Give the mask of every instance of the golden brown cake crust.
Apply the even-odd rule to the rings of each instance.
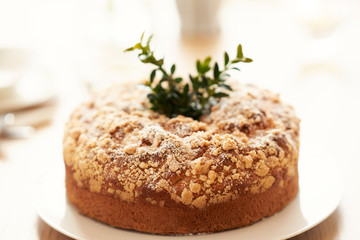
[[[64,159],[66,168],[67,197],[84,214],[114,226],[146,232],[165,234],[178,234],[219,231],[238,227],[253,223],[282,209],[298,192],[298,175],[297,171],[299,122],[290,106],[282,104],[277,95],[265,90],[261,90],[253,86],[245,86],[233,83],[234,90],[229,97],[214,106],[211,113],[198,121],[180,116],[171,119],[148,110],[146,95],[146,90],[134,86],[115,88],[94,95],[92,99],[74,111],[65,129],[64,142]]]
[[[67,197],[78,209],[81,213],[108,224],[112,226],[144,232],[162,234],[178,234],[201,233],[216,232],[248,225],[253,223],[265,217],[270,216],[284,208],[296,195],[298,190],[298,183],[297,178],[288,179],[281,188],[277,183],[270,191],[255,194],[242,194],[233,200],[215,204],[203,209],[194,209],[171,201],[168,195],[161,194],[157,197],[169,202],[168,206],[162,207],[149,203],[144,197],[139,197],[133,202],[123,201],[116,197],[91,192],[84,188],[78,187],[76,182],[73,178],[73,173],[70,167],[66,167],[66,177]]]

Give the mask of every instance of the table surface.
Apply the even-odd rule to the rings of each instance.
[[[5,34],[0,39],[0,46],[12,46],[16,37],[18,46],[29,45],[39,53],[35,62],[50,72],[52,88],[57,98],[55,111],[51,122],[37,127],[35,135],[31,138],[18,140],[0,139],[0,239],[70,239],[49,226],[39,218],[32,206],[31,199],[32,190],[37,179],[48,169],[62,162],[62,139],[64,124],[73,108],[88,96],[87,87],[112,82],[116,79],[137,79],[146,77],[148,70],[137,63],[134,56],[125,54],[121,51],[138,38],[139,28],[146,29],[154,33],[154,45],[160,53],[166,55],[166,61],[179,63],[177,71],[181,73],[194,71],[193,63],[196,58],[203,58],[209,54],[220,61],[224,50],[233,53],[240,40],[243,45],[245,55],[255,59],[253,63],[240,66],[242,71],[233,75],[245,83],[253,83],[280,93],[283,99],[293,105],[302,120],[302,141],[312,141],[309,149],[318,155],[323,154],[336,161],[339,167],[339,176],[344,177],[345,189],[343,198],[338,208],[326,219],[317,226],[291,239],[302,240],[356,239],[360,237],[360,233],[356,219],[360,212],[360,182],[357,177],[360,169],[360,158],[357,150],[360,143],[360,116],[358,104],[360,103],[360,70],[358,63],[360,35],[358,26],[360,22],[360,3],[353,1],[329,1],[332,5],[319,1],[314,1],[326,5],[316,17],[302,9],[302,5],[312,1],[283,1],[279,0],[261,1],[224,1],[220,14],[221,32],[209,38],[194,38],[181,35],[179,29],[179,19],[172,17],[175,5],[169,1],[157,0],[149,7],[149,1],[142,2],[154,15],[148,16],[151,22],[150,26],[135,25],[132,29],[123,28],[129,33],[129,37],[112,36],[106,40],[97,38],[86,33],[87,29],[78,30],[89,18],[82,21],[78,15],[83,9],[81,4],[73,6],[72,1],[54,1],[44,5],[44,10],[38,10],[36,17],[20,9],[21,14],[33,17],[33,23],[25,22],[23,27],[19,22],[14,22],[14,28],[34,27],[34,36],[26,32],[16,32],[12,38]],[[8,7],[9,12],[0,4],[0,31],[11,34],[13,30],[2,24],[7,16],[10,20],[13,7]],[[162,19],[167,18],[177,26],[163,31],[168,23]],[[173,10],[164,13],[162,18],[157,17],[162,6]],[[55,20],[65,13],[71,15],[71,19]],[[92,44],[83,45],[80,40],[92,38]],[[47,28],[47,34],[42,33],[47,24],[53,24],[54,28]],[[49,19],[50,23],[42,22],[43,16]],[[55,45],[45,44],[49,40],[53,41]],[[29,5],[30,10],[35,8]],[[22,1],[18,0],[13,5]]]

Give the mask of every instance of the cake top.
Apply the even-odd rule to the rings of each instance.
[[[276,173],[279,168],[286,168],[288,176],[296,173],[298,150],[299,121],[292,107],[281,103],[278,95],[251,85],[243,85],[233,82],[231,91],[228,98],[224,98],[211,108],[211,113],[196,120],[181,116],[170,118],[148,109],[147,89],[133,85],[113,87],[107,90],[94,94],[91,100],[81,105],[74,111],[66,125],[64,139],[64,157],[66,165],[71,166],[74,172],[74,177],[79,187],[88,187],[90,191],[114,196],[130,202],[142,196],[152,204],[167,205],[165,201],[153,198],[151,193],[167,192],[175,202],[180,202],[191,207],[200,208],[232,198],[239,194],[254,194],[265,191],[273,185],[276,180]]]

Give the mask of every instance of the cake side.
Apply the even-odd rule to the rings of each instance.
[[[191,208],[185,205],[177,203],[167,194],[161,193],[148,193],[148,195],[154,198],[168,203],[161,207],[151,202],[146,199],[147,194],[143,194],[138,198],[131,202],[125,201],[117,197],[91,192],[84,188],[78,186],[76,181],[73,177],[73,172],[70,167],[66,167],[66,180],[67,196],[71,203],[75,205],[80,212],[85,215],[110,225],[116,227],[150,233],[171,235],[172,234],[206,233],[215,232],[246,226],[266,217],[270,216],[284,208],[296,195],[298,191],[298,183],[297,178],[287,178],[282,186],[278,183],[274,183],[272,188],[267,191],[255,194],[240,194],[235,198],[221,203],[217,203],[201,209],[195,208]]]

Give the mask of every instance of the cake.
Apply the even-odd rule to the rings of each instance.
[[[232,92],[212,107],[210,114],[203,116],[198,120],[182,116],[171,118],[148,109],[147,89],[135,85],[119,86],[95,93],[88,102],[84,103],[74,110],[65,128],[63,143],[63,151],[66,173],[66,193],[69,201],[84,215],[115,227],[150,233],[171,235],[176,234],[203,233],[215,232],[242,227],[254,223],[283,209],[297,194],[298,186],[299,120],[296,116],[292,107],[281,102],[278,95],[251,85],[243,85],[232,81]]]

